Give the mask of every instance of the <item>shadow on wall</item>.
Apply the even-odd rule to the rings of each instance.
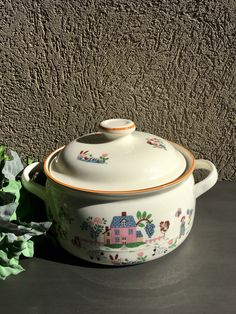
[[[155,134],[183,145],[193,152],[197,158],[207,158],[217,165],[221,179],[230,180],[236,179],[235,169],[235,93],[234,66],[236,49],[234,29],[236,9],[236,2],[208,1],[184,1],[176,2],[132,0],[120,2],[79,1],[68,4],[63,0],[47,2],[14,2],[2,8],[3,47],[2,86],[0,111],[3,123],[0,129],[0,137],[4,143],[24,156],[30,155],[41,160],[57,148],[84,134],[96,131],[99,123],[105,119],[123,117],[135,121],[139,130]]]

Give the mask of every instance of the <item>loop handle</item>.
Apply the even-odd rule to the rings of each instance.
[[[194,189],[195,197],[197,198],[204,193],[214,186],[217,181],[218,177],[218,173],[216,168],[214,164],[211,162],[207,160],[201,159],[197,160],[196,159],[195,170],[200,169],[208,170],[209,172],[208,176],[206,178],[199,182],[195,184]]]
[[[42,171],[42,164],[38,162],[34,162],[26,167],[23,171],[21,178],[22,184],[25,188],[25,189],[34,194],[40,198],[44,201],[46,201],[46,188],[30,179],[30,174],[33,173]]]

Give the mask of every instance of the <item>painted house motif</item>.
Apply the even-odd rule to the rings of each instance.
[[[131,215],[126,216],[126,212],[122,212],[121,216],[114,216],[111,223],[110,228],[106,227],[106,229],[104,233],[104,242],[106,245],[115,244],[126,244],[130,243],[143,242],[143,236],[141,231],[137,229],[136,223],[134,217]]]

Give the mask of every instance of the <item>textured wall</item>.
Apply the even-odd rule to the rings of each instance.
[[[120,117],[129,117],[137,123],[139,129],[147,131],[182,144],[194,152],[195,156],[209,158],[217,165],[221,179],[231,180],[236,178],[235,161],[235,56],[236,52],[235,37],[236,2],[232,1],[183,1],[148,0],[106,1],[20,0],[5,0],[1,9],[1,19],[3,46],[1,59],[2,85],[0,113],[1,118],[0,139],[24,156],[29,154],[41,159],[53,150],[80,135],[97,129],[97,124],[105,118]]]

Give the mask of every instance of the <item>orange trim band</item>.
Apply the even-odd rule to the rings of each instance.
[[[64,148],[64,146],[58,149],[49,155],[44,162],[44,171],[47,177],[58,184],[72,189],[95,194],[106,194],[113,195],[111,194],[118,195],[123,195],[149,192],[163,189],[164,188],[170,187],[170,186],[181,182],[191,174],[195,168],[195,159],[192,153],[182,146],[178,144],[174,143],[176,145],[180,147],[186,151],[189,155],[190,156],[192,161],[191,165],[188,170],[181,175],[181,176],[174,180],[167,183],[161,185],[148,188],[134,190],[122,191],[116,191],[98,190],[94,190],[83,188],[73,186],[65,183],[57,179],[52,176],[48,169],[48,164],[52,156],[62,149]]]
[[[116,128],[105,127],[100,125],[99,127],[104,130],[108,132],[113,131],[119,131],[128,130],[136,127],[135,124],[132,124],[132,125],[125,127],[114,127]]]

